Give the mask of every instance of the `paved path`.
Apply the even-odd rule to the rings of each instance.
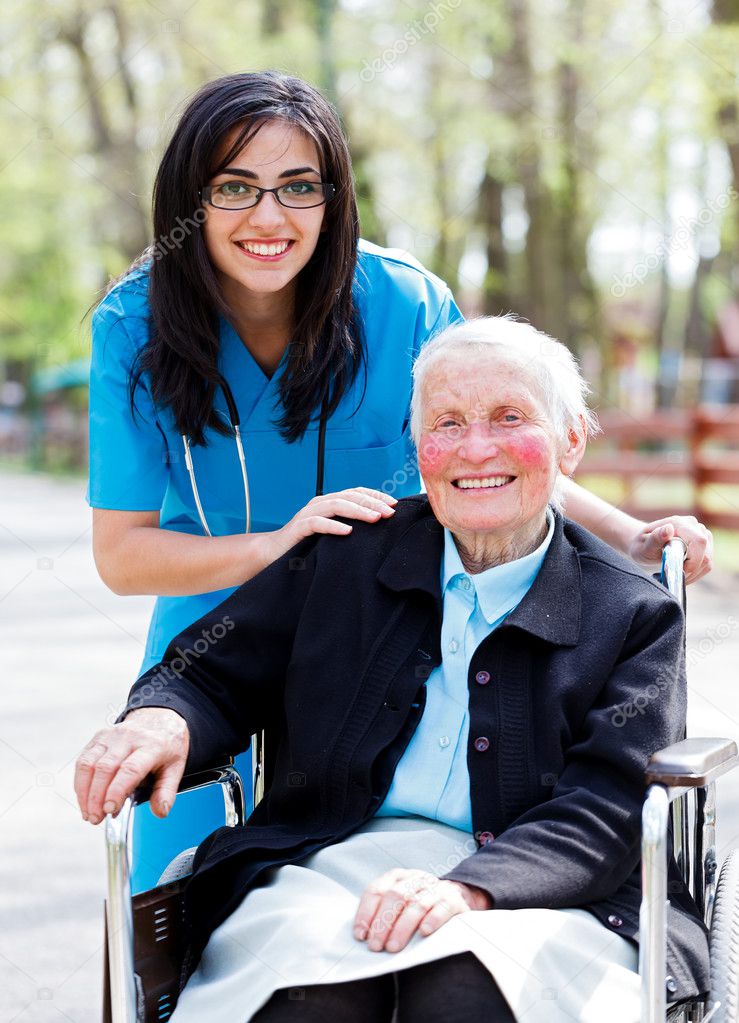
[[[103,721],[113,720],[141,659],[151,599],[115,597],[97,579],[90,548],[90,514],[85,504],[83,483],[4,473],[0,478],[0,673],[3,697],[0,723],[0,1023],[61,1023],[95,1023],[99,1020],[104,870],[102,832],[82,823],[73,800],[72,771],[76,753]],[[690,590],[689,641],[692,734],[739,735],[739,608],[737,579],[713,577]],[[722,847],[739,843],[739,778],[728,777],[722,787]]]

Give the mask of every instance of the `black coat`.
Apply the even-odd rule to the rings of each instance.
[[[388,791],[396,766],[423,713],[426,679],[440,661],[442,530],[424,496],[401,500],[392,519],[371,525],[356,523],[350,537],[310,536],[174,640],[161,663],[134,685],[125,713],[139,706],[167,706],[184,716],[191,732],[188,770],[248,744],[250,735],[264,728],[273,736],[275,759],[270,789],[244,828],[219,828],[200,845],[188,894],[193,967],[210,932],[239,904],[247,888],[268,867],[295,861],[352,833],[372,816]],[[662,587],[581,527],[557,515],[553,539],[537,578],[522,602],[475,651],[468,674],[470,726],[468,755],[473,825],[479,848],[445,876],[483,888],[501,909],[583,907],[624,938],[634,939],[638,930],[640,820],[648,755],[684,736],[686,703],[682,610]],[[705,991],[708,985],[707,937],[694,905],[673,872],[668,917],[668,973],[674,980],[670,1000]]]

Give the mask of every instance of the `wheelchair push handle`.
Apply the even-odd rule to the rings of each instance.
[[[685,582],[684,563],[687,552],[687,547],[683,540],[678,537],[674,537],[663,547],[660,578],[663,584],[684,609],[685,605]]]

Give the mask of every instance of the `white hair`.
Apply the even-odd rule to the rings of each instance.
[[[578,433],[585,427],[586,437],[599,433],[596,415],[588,406],[586,399],[591,389],[580,373],[576,359],[565,345],[511,314],[503,316],[482,317],[452,325],[436,336],[423,347],[414,364],[410,423],[413,440],[418,445],[422,430],[422,414],[425,380],[429,369],[447,356],[460,352],[472,358],[486,350],[519,369],[529,380],[544,404],[556,437],[564,451],[571,429]],[[561,508],[561,481],[559,479],[550,503]]]

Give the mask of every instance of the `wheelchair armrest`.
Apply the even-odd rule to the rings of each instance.
[[[652,756],[647,767],[645,778],[647,785],[656,784],[668,787],[691,788],[700,788],[713,783],[716,779],[736,766],[739,761],[739,755],[735,741],[722,738],[686,738],[659,751]]]
[[[681,812],[675,830],[681,873],[707,925],[710,921],[715,889],[715,808],[713,782],[738,764],[739,756],[735,741],[721,738],[686,738],[659,751],[651,757],[645,774],[647,790],[642,816],[642,898],[640,914],[639,970],[641,977],[643,1023],[657,1023],[665,1019],[667,998],[665,971],[666,909],[668,898],[666,859],[668,852],[668,825],[672,803]],[[691,846],[687,830],[688,813],[685,796],[691,790],[696,790],[695,826],[695,845]],[[690,884],[693,849],[695,857]]]
[[[178,787],[178,794],[216,784],[222,787],[224,799],[225,823],[229,826],[243,825],[246,817],[243,784],[241,777],[232,757],[227,757],[219,764],[209,765],[196,772],[183,776]],[[148,801],[152,791],[152,781],[148,778],[145,783],[134,791],[124,802],[118,816],[106,815],[105,822],[105,837],[109,860],[112,855],[119,858],[128,854],[129,827],[132,814],[136,807]],[[120,861],[114,871],[121,878]],[[120,884],[128,884],[128,869],[125,869],[125,881]]]
[[[178,794],[200,788],[210,784],[222,782],[227,775],[237,775],[241,781],[233,756],[224,755],[217,760],[204,766],[196,771],[183,775],[178,788]],[[150,798],[153,787],[153,777],[149,776],[142,785],[135,790],[131,798],[134,806],[147,802]]]

